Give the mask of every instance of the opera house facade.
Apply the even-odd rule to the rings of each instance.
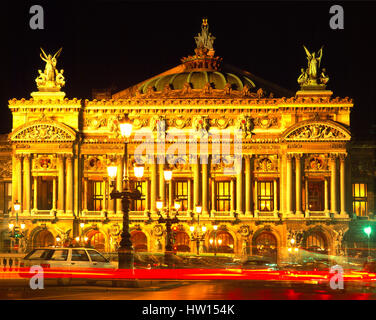
[[[37,89],[30,98],[8,100],[13,117],[12,132],[0,137],[0,203],[2,225],[0,244],[2,250],[25,252],[35,247],[51,245],[69,245],[79,240],[104,252],[115,252],[119,245],[123,216],[121,200],[110,198],[112,185],[107,168],[112,165],[117,167],[115,187],[121,189],[125,174],[131,186],[141,189],[141,198],[131,201],[129,217],[132,244],[135,251],[164,252],[166,237],[165,225],[159,221],[160,214],[178,216],[173,244],[175,252],[208,253],[267,256],[278,262],[291,254],[291,248],[302,248],[331,255],[344,255],[366,241],[360,231],[363,222],[372,223],[374,200],[374,147],[352,143],[350,117],[354,102],[348,97],[336,97],[327,87],[328,77],[321,67],[322,51],[311,53],[306,49],[308,64],[298,79],[299,91],[293,92],[226,63],[213,50],[214,37],[208,32],[208,23],[203,21],[201,32],[195,37],[196,45],[193,55],[182,58],[178,66],[117,93],[95,92],[92,100],[65,98],[63,72],[55,68],[59,54],[41,56],[47,65],[36,80]],[[21,223],[23,236],[19,241],[9,236],[9,224]],[[119,125],[125,118],[133,124],[131,136],[123,139]],[[143,177],[136,177],[133,166],[143,166]],[[164,175],[165,170],[173,171],[171,180]],[[125,153],[127,169],[122,166]],[[157,202],[162,202],[164,209],[160,209]]]

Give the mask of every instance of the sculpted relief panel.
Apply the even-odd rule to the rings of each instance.
[[[341,130],[326,124],[316,123],[312,123],[298,128],[287,134],[285,138],[287,140],[350,140],[350,135],[343,132]]]

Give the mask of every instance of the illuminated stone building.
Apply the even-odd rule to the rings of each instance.
[[[195,38],[197,47],[194,55],[183,58],[180,65],[115,94],[106,100],[100,98],[100,92],[94,100],[67,99],[60,88],[63,84],[62,76],[49,87],[42,75],[37,82],[39,91],[32,93],[33,98],[8,101],[13,117],[12,133],[3,136],[0,142],[2,211],[3,217],[2,248],[6,251],[11,244],[7,234],[7,222],[17,219],[11,205],[17,201],[22,205],[17,218],[25,223],[25,237],[21,244],[23,250],[42,245],[60,244],[81,235],[87,237],[89,244],[105,252],[116,251],[122,223],[122,210],[120,200],[110,200],[111,189],[106,167],[114,163],[118,164],[117,189],[121,188],[124,140],[119,133],[119,123],[126,114],[133,123],[133,133],[128,142],[128,169],[131,183],[136,184],[132,168],[135,161],[142,161],[145,169],[142,181],[142,200],[132,202],[130,215],[132,240],[136,251],[163,252],[165,237],[164,226],[158,224],[157,199],[172,206],[175,198],[182,200],[175,246],[179,252],[196,252],[196,244],[191,238],[190,226],[198,224],[196,205],[202,206],[199,223],[207,227],[201,247],[202,252],[266,255],[280,261],[289,255],[290,238],[298,239],[296,245],[313,250],[318,249],[330,254],[340,253],[342,240],[349,228],[353,213],[350,161],[349,155],[351,99],[334,97],[325,85],[328,79],[320,69],[315,70],[313,60],[299,78],[300,90],[295,93],[259,78],[248,72],[225,64],[213,49],[213,37],[208,32],[208,25],[204,21],[201,33]],[[142,142],[137,138],[142,130],[152,132],[153,143],[147,151],[135,157],[135,152]],[[166,165],[157,161],[172,144],[179,147]],[[162,171],[167,165],[173,169],[173,179],[167,184]],[[241,162],[241,171],[233,163],[234,153]],[[227,154],[218,152],[219,147],[230,150]],[[221,242],[214,249],[213,237]],[[195,137],[197,144],[189,143]],[[160,130],[162,124],[167,132]]]

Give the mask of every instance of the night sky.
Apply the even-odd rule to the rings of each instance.
[[[353,98],[355,103],[352,115],[352,125],[353,135],[358,138],[371,138],[372,125],[376,123],[375,101],[376,51],[375,33],[376,29],[376,2],[296,2],[258,2],[254,1],[232,2],[171,1],[167,2],[147,1],[36,1],[30,2],[14,1],[2,2],[2,46],[0,98],[2,114],[0,121],[0,133],[11,132],[11,114],[8,108],[8,100],[12,98],[30,98],[30,93],[37,90],[35,82],[39,69],[44,70],[44,62],[39,58],[40,46],[47,52],[55,53],[59,48],[64,47],[56,67],[64,70],[66,85],[63,89],[69,98],[91,99],[91,89],[113,87],[115,93],[179,64],[182,57],[193,54],[195,46],[194,36],[200,31],[202,18],[208,17],[209,31],[216,37],[214,47],[217,55],[222,56],[225,63],[238,67],[293,91],[298,90],[297,78],[300,74],[300,69],[307,66],[307,60],[302,45],[306,45],[310,51],[317,51],[324,45],[322,64],[330,78],[328,87],[336,96]],[[45,17],[45,30],[31,30],[29,26],[30,15],[29,10],[33,4],[43,5]],[[332,4],[341,4],[344,9],[344,30],[332,30],[329,26],[330,17],[329,10]]]

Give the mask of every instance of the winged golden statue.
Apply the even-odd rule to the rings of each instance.
[[[325,87],[326,83],[329,81],[329,77],[325,74],[326,70],[322,69],[320,73],[322,54],[323,56],[323,45],[318,52],[311,52],[303,45],[306,55],[307,55],[308,65],[306,69],[302,68],[301,70],[301,74],[298,79],[298,83],[302,86],[316,86]]]
[[[57,63],[57,58],[61,55],[62,48],[59,49],[53,56],[50,54],[47,55],[41,47],[40,58],[46,63],[44,71],[38,70],[39,75],[35,80],[40,91],[56,91],[65,85],[65,80],[63,74],[64,70],[59,71],[56,67]]]

